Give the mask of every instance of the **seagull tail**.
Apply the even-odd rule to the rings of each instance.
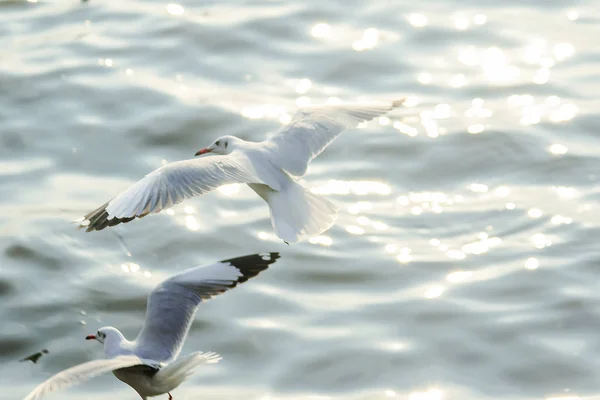
[[[287,242],[296,242],[323,233],[332,226],[337,218],[338,207],[325,198],[312,193],[291,179],[280,191],[270,191],[261,195],[269,205],[272,225],[278,237]]]
[[[194,352],[178,359],[172,363],[161,368],[153,377],[153,385],[160,388],[162,387],[166,389],[165,392],[169,391],[180,385],[183,381],[191,375],[196,367],[202,364],[218,363],[222,359],[217,353],[211,352],[204,353],[202,352]]]

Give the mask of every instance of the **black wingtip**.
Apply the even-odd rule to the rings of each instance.
[[[119,218],[113,218],[109,219],[109,215],[105,208],[109,205],[109,201],[95,210],[89,213],[83,217],[83,221],[79,223],[78,229],[85,228],[86,232],[97,231],[103,230],[107,227],[111,227],[117,225],[121,223],[126,223],[136,218],[135,217]],[[88,224],[82,224],[87,220]]]
[[[274,263],[281,257],[279,252],[266,252],[264,253],[254,254],[221,261],[223,263],[229,264],[239,269],[243,276],[238,279],[238,283],[242,283],[255,276],[267,269],[270,265]]]

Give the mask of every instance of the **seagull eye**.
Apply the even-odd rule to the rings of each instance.
[[[216,141],[215,143],[217,147],[218,146],[220,145],[220,141]]]

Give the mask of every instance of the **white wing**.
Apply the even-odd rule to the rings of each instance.
[[[289,125],[284,128],[273,137],[266,141],[272,151],[274,164],[295,176],[301,176],[305,174],[309,162],[319,154],[341,133],[348,128],[356,127],[359,123],[371,120],[397,107],[403,103],[404,99],[386,102],[385,101],[360,104],[334,105],[326,105],[303,108],[297,111]]]
[[[135,353],[142,358],[168,363],[176,358],[180,351],[192,323],[198,307],[201,302],[222,293],[255,276],[266,269],[280,257],[278,253],[262,253],[222,261],[209,265],[190,269],[176,275],[163,282],[153,290],[148,299],[147,311],[145,323],[135,342]]]
[[[65,370],[55,375],[35,388],[24,400],[33,400],[41,398],[48,393],[67,388],[104,373],[110,372],[117,369],[146,364],[139,358],[132,355],[127,355],[109,359],[95,360],[81,364]]]
[[[137,217],[141,218],[151,213],[155,213],[179,203],[188,198],[202,195],[224,185],[234,183],[254,183],[265,184],[278,191],[280,186],[276,178],[270,174],[266,168],[258,170],[243,153],[234,152],[228,155],[213,156],[170,163],[152,172],[117,196],[97,209],[85,215],[79,227],[87,227],[86,231],[101,230],[107,227],[130,221]]]

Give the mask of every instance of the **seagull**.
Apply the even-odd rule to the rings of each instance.
[[[178,358],[179,354],[192,323],[198,307],[201,302],[226,291],[255,276],[266,269],[280,257],[279,253],[272,252],[245,256],[222,261],[202,267],[191,268],[168,279],[157,286],[149,295],[145,324],[135,341],[128,341],[119,330],[113,327],[101,327],[96,333],[87,336],[86,340],[95,340],[103,344],[106,358],[87,362],[67,369],[55,375],[35,388],[24,400],[38,400],[48,393],[63,389],[104,373],[111,372],[120,380],[132,387],[143,399],[167,393],[172,400],[170,392],[177,387],[188,377],[198,365],[216,363],[222,358],[214,352],[194,352]]]
[[[322,152],[332,141],[346,129],[380,116],[401,105],[405,99],[393,101],[380,101],[367,103],[311,106],[297,111],[289,124],[271,138],[261,142],[249,142],[234,136],[224,136],[217,139],[209,146],[196,152],[195,156],[210,154],[214,156],[191,159],[169,163],[153,171],[121,193],[93,211],[76,221],[89,232],[110,227],[166,209],[189,198],[202,195],[226,184],[245,183],[269,205],[271,222],[277,236],[286,242],[296,242],[322,233],[330,228],[336,220],[338,208],[328,200],[312,193],[296,181],[306,173],[309,162]]]

